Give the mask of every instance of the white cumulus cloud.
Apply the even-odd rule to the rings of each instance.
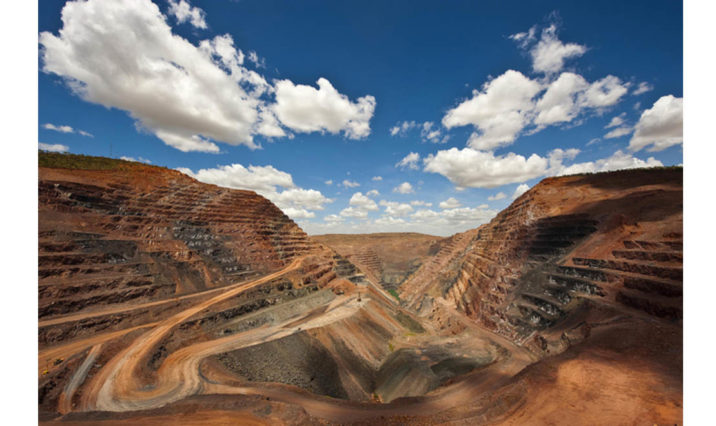
[[[497,201],[505,198],[508,196],[503,192],[497,192],[499,193],[489,196],[488,197],[488,201]]]
[[[635,157],[618,149],[612,156],[594,161],[573,164],[569,166],[561,166],[555,169],[555,175],[563,175],[612,171],[616,170],[649,167],[659,167],[664,165],[660,161],[650,157],[645,161]]]
[[[650,91],[653,90],[653,86],[651,85],[647,82],[641,82],[632,93],[632,95],[639,95]]]
[[[453,148],[447,150],[442,150],[433,155],[428,156],[424,161],[424,171],[442,174],[458,187],[491,188],[512,183],[519,183],[545,174],[548,167],[548,160],[535,154],[527,158],[518,154],[510,153],[496,156],[491,152],[480,151],[470,148],[459,149]]]
[[[152,163],[151,160],[141,157],[141,156],[136,158],[129,156],[121,156],[120,159],[127,161],[138,162],[147,163],[145,164],[150,164]]]
[[[316,215],[310,210],[323,210],[325,205],[334,201],[326,197],[318,190],[301,188],[295,185],[290,174],[279,170],[271,166],[255,166],[251,165],[247,168],[240,164],[232,164],[217,167],[212,169],[201,169],[195,172],[187,168],[176,169],[202,182],[235,189],[252,190],[269,199],[291,217],[295,219],[314,217]]]
[[[234,46],[233,38],[228,34],[201,41],[196,45],[173,33],[157,5],[149,0],[128,0],[118,1],[89,0],[67,2],[62,11],[62,27],[57,35],[43,31],[39,37],[43,72],[59,75],[74,93],[86,101],[125,111],[136,120],[137,127],[153,134],[168,145],[183,151],[220,152],[217,142],[259,148],[254,136],[259,135],[269,138],[288,136],[281,125],[297,132],[319,131],[342,132],[349,138],[364,137],[370,132],[369,123],[375,104],[373,96],[364,96],[354,103],[336,91],[326,79],[319,79],[319,90],[282,79],[273,88],[260,74],[244,67],[244,53]],[[197,27],[205,24],[203,11],[183,1],[171,1],[170,12],[181,22],[188,21]]]
[[[414,192],[412,185],[408,182],[404,182],[399,185],[393,189],[393,193],[394,192],[402,194],[409,194]]]
[[[529,185],[525,184],[521,184],[516,187],[516,188],[512,196],[512,200],[516,199],[530,189]]]
[[[276,95],[276,105],[272,108],[278,118],[284,125],[297,132],[328,132],[334,134],[341,132],[350,139],[359,139],[370,135],[370,120],[373,114],[376,103],[374,97],[369,95],[358,98],[355,102],[351,102],[346,95],[340,94],[326,78],[319,78],[317,82],[318,89],[307,85],[295,84],[288,80],[281,80],[275,83]]]
[[[88,137],[95,137],[90,133],[79,129],[75,129],[68,125],[55,125],[51,123],[46,123],[41,126],[48,130],[56,131],[62,133],[70,133],[68,134],[76,133]]]
[[[169,13],[175,17],[179,23],[190,22],[192,26],[202,29],[206,29],[207,25],[205,21],[205,14],[203,10],[197,7],[192,7],[188,1],[184,0],[174,1],[176,0],[169,0]]]
[[[452,209],[457,208],[462,206],[462,204],[458,200],[453,197],[451,197],[439,203],[439,207],[442,209]]]
[[[413,207],[409,204],[383,200],[381,200],[379,204],[385,208],[385,214],[392,217],[403,217],[408,215],[413,212]]]
[[[498,147],[511,144],[516,138],[519,133],[529,122],[529,114],[534,108],[533,97],[540,92],[541,88],[539,83],[514,70],[509,70],[498,77],[486,83],[481,91],[474,91],[472,98],[465,101],[447,112],[441,123],[448,129],[459,126],[472,125],[476,127],[480,133],[474,133],[468,144],[471,148],[486,150],[491,150]]]
[[[543,30],[539,42],[529,51],[533,62],[532,66],[535,71],[547,74],[555,73],[561,70],[564,66],[565,59],[582,56],[587,50],[585,46],[574,43],[564,43],[559,40],[557,36],[557,29],[555,24],[553,24]]]
[[[396,163],[395,167],[402,168],[406,168],[416,170],[419,168],[418,163],[420,159],[420,154],[413,152],[411,152],[402,159],[397,163]]]
[[[638,151],[646,147],[648,151],[661,151],[671,146],[683,143],[683,98],[677,98],[672,95],[666,95],[657,100],[651,108],[644,111],[635,127],[635,132],[629,143],[629,149],[633,151]]]
[[[69,151],[69,147],[65,145],[59,144],[50,144],[39,142],[38,145],[40,150],[54,152],[65,152]]]
[[[604,136],[605,139],[612,139],[624,136],[632,133],[633,129],[632,128],[628,126],[623,126],[625,127],[619,127],[612,130],[606,134]]]

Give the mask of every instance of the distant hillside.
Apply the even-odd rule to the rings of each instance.
[[[310,236],[313,240],[331,247],[357,265],[370,277],[388,290],[395,291],[406,278],[421,266],[427,257],[437,253],[444,238],[440,237],[417,233],[375,233],[373,234],[330,234],[315,236]]]

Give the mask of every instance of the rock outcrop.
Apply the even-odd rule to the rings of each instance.
[[[682,317],[682,169],[636,170],[545,179],[519,198],[487,224],[473,231],[452,237],[462,242],[439,254],[410,277],[401,289],[401,296],[413,308],[429,316],[439,298],[487,328],[521,344],[530,339],[536,351],[546,350],[548,343],[540,331],[577,321],[572,312],[583,314],[583,308],[592,304],[615,306],[627,312],[647,315],[679,324]]]

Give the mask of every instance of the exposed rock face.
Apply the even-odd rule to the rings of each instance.
[[[178,172],[136,165],[137,170],[121,171],[96,171],[41,168],[39,174],[39,317],[43,319],[108,304],[146,302],[223,286],[278,269],[300,255],[304,255],[317,248],[301,229],[268,200],[252,192],[227,189],[200,183]]]
[[[332,236],[310,239],[271,202],[253,193],[204,185],[175,171],[129,163],[111,170],[39,169],[39,403],[42,422],[98,424],[192,421],[302,423],[363,423],[565,424],[680,423],[682,399],[682,169],[641,170],[545,179],[483,227],[442,239],[421,235]],[[384,292],[400,283],[400,303]]]
[[[425,261],[429,259],[441,248],[444,238],[415,233],[378,233],[376,234],[331,234],[312,236],[312,240],[330,247],[355,264],[374,281],[381,284],[386,290],[396,290],[406,278],[418,269]]]
[[[547,341],[539,333],[558,324],[569,324],[570,312],[581,312],[580,308],[594,303],[623,307],[627,312],[638,311],[658,318],[679,322],[682,317],[682,169],[663,169],[659,170],[636,170],[584,176],[574,176],[545,179],[518,199],[489,223],[474,231],[455,236],[462,239],[456,247],[441,253],[415,273],[401,288],[402,296],[414,308],[429,316],[436,299],[444,300],[484,326],[519,343],[531,338],[535,351],[547,350]]]

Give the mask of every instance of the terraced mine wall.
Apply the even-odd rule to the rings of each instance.
[[[408,276],[412,274],[425,262],[430,260],[441,248],[445,238],[416,233],[376,233],[374,234],[331,234],[311,236],[312,241],[331,247],[344,257],[355,264],[373,281],[379,284],[385,289],[391,291],[396,291]]]
[[[267,422],[340,424],[356,421],[367,423],[553,424],[577,416],[586,423],[622,424],[642,420],[650,424],[679,424],[681,408],[682,190],[680,169],[645,170],[545,179],[486,225],[427,245],[417,267],[400,270],[409,277],[399,287],[400,301],[386,293],[385,263],[378,248],[347,256],[309,238],[271,203],[253,193],[204,185],[173,171],[111,160],[105,170],[40,168],[39,188],[40,211],[38,396],[41,422],[91,424],[118,420],[135,423],[194,419],[241,419],[247,410]]]
[[[39,319],[44,319],[113,304],[148,302],[220,287],[252,278],[285,266],[295,257],[309,253],[315,246],[300,228],[269,201],[253,192],[227,189],[200,183],[176,171],[132,165],[141,170],[78,170],[39,168]]]
[[[560,350],[566,335],[551,341],[546,337],[550,329],[576,325],[576,313],[595,303],[622,307],[667,321],[680,322],[682,317],[682,179],[682,169],[674,168],[657,170],[636,170],[545,179],[510,205],[490,222],[474,231],[452,237],[453,241],[409,278],[403,286],[401,296],[409,306],[440,321],[435,305],[436,299],[444,300],[483,326],[539,353]]]

